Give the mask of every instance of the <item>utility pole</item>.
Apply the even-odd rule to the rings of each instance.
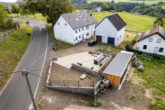
[[[33,104],[34,110],[37,110],[37,107],[36,107],[33,95],[32,91],[28,77],[29,72],[28,74],[27,70],[23,70],[22,74],[25,78],[27,85],[31,98]]]

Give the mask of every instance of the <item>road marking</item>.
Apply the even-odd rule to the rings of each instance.
[[[45,54],[42,66],[40,74],[41,77],[43,72],[46,59],[48,47],[48,30],[47,32],[47,41]],[[39,86],[41,78],[39,78],[36,89],[35,88],[34,98],[35,100]]]

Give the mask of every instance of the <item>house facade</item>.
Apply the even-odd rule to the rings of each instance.
[[[137,44],[137,49],[141,51],[153,54],[161,55],[165,56],[165,30],[163,29],[159,26],[155,26],[155,27],[149,30],[144,33],[142,33],[139,37]]]
[[[94,17],[86,12],[75,12],[77,13],[72,13],[62,14],[59,18],[54,26],[55,39],[56,38],[58,40],[69,43],[75,45],[81,42],[82,42],[87,39],[91,38],[91,36],[94,36],[95,32],[95,26],[97,23],[97,21],[93,18]]]
[[[96,27],[96,39],[97,41],[102,43],[111,44],[115,46],[117,46],[124,40],[124,36],[126,25],[126,24],[118,14],[113,14],[115,15],[108,16],[103,19]]]
[[[95,12],[101,12],[102,11],[102,7],[95,7],[97,8],[92,8],[92,11]]]

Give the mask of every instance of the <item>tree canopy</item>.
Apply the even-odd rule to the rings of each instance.
[[[47,21],[52,23],[54,24],[57,20],[61,14],[66,13],[72,12],[74,10],[74,6],[71,4],[70,0],[39,0],[35,2],[33,0],[29,0],[25,3],[27,4],[22,4],[21,8],[22,7],[21,11],[22,9],[22,11],[25,10],[30,10],[28,11],[32,14],[36,14],[34,13],[39,12],[43,14],[43,16],[47,16]]]
[[[7,6],[1,3],[0,4],[0,25],[4,25],[3,24],[8,16],[9,10]]]
[[[19,13],[19,6],[16,4],[11,4],[13,14],[14,13]]]

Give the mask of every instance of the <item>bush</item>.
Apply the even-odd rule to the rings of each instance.
[[[10,29],[15,27],[15,24],[11,18],[8,18],[4,23],[0,25],[0,28],[4,30],[6,29]]]
[[[95,100],[91,100],[88,102],[88,106],[94,107],[95,106],[94,101]],[[101,105],[101,103],[96,101],[96,107],[102,106]]]

